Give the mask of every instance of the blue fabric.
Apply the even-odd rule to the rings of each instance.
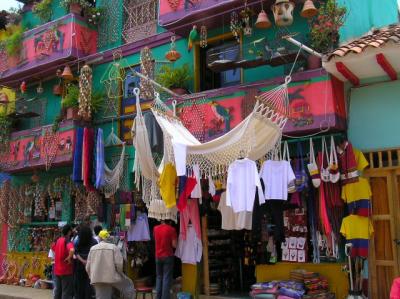
[[[5,173],[0,173],[0,186],[2,186],[6,181],[11,180],[11,176],[9,174]]]
[[[169,257],[156,259],[156,288],[157,294],[156,299],[170,299],[170,291],[172,284],[173,275],[174,261],[174,257],[173,256]]]
[[[73,168],[73,181],[76,182],[81,182],[82,180],[82,160],[83,140],[83,133],[84,129],[82,127],[78,127],[76,133],[76,137],[74,153]]]
[[[100,127],[97,132],[96,153],[96,178],[95,187],[98,189],[104,185],[104,146],[103,131]]]

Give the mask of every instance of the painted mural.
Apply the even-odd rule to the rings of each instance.
[[[38,27],[24,33],[23,50],[19,59],[12,57],[7,57],[8,65],[3,67],[1,77],[7,77],[21,71],[30,70],[43,64],[53,62],[59,59],[64,59],[71,56],[78,57],[84,56],[95,53],[97,49],[97,32],[82,21],[76,16],[71,14],[65,16],[60,19],[54,21]]]
[[[57,133],[53,133],[51,126],[42,127],[30,130],[20,131],[12,134],[10,144],[10,151],[0,156],[0,167],[10,173],[22,171],[37,167],[46,169],[56,164],[65,164],[72,163],[73,155],[73,146],[75,138],[75,128],[72,123],[64,124]]]

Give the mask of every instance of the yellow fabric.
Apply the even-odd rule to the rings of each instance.
[[[365,199],[370,199],[372,194],[369,182],[366,178],[362,177],[359,177],[359,181],[354,183],[347,184],[343,186],[342,191],[341,197],[346,203],[350,203],[358,200]]]
[[[355,158],[357,165],[357,170],[359,171],[363,171],[369,164],[365,157],[363,153],[357,149],[353,148],[353,150]]]
[[[374,231],[370,218],[356,215],[349,215],[343,219],[341,228],[340,232],[347,240],[358,239],[369,239]]]
[[[167,208],[171,208],[175,206],[176,204],[176,184],[177,176],[176,169],[174,165],[170,163],[168,163],[164,168],[159,180],[160,192],[162,198]]]

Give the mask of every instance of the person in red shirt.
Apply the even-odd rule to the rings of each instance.
[[[156,262],[156,283],[157,299],[170,299],[170,291],[172,283],[174,263],[174,248],[176,248],[177,242],[177,234],[175,228],[171,225],[169,221],[161,221],[161,224],[154,227],[155,250]]]
[[[58,238],[52,249],[54,253],[54,263],[55,285],[54,299],[73,299],[74,294],[73,273],[73,261],[74,247],[71,238],[73,230],[69,224],[66,224],[62,229],[62,237]]]

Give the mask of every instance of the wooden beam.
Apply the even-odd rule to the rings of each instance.
[[[385,54],[381,53],[376,55],[376,59],[378,63],[381,67],[387,74],[391,80],[397,80],[397,74],[394,68],[393,67],[384,55]]]
[[[348,80],[355,86],[359,86],[360,85],[360,81],[358,77],[348,68],[345,66],[343,62],[336,62],[336,67],[338,71],[339,72]]]

